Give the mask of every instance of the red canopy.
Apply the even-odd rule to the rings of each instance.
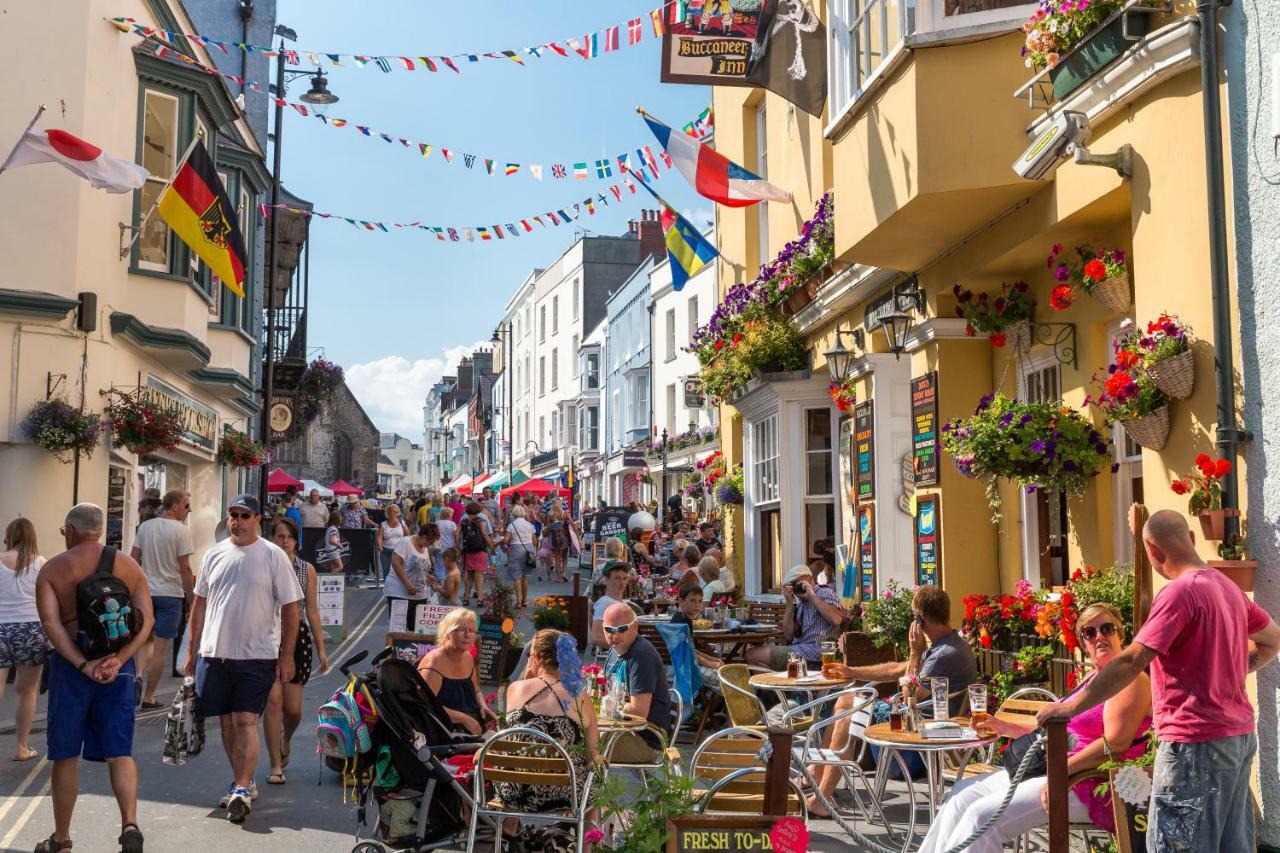
[[[542,497],[552,494],[559,496],[568,496],[569,490],[553,485],[544,480],[538,479],[531,479],[514,486],[502,489],[499,496],[500,502],[506,502],[510,496],[517,494],[522,495],[530,495]]]
[[[333,491],[335,495],[339,496],[362,495],[363,491],[344,480],[339,480],[329,485],[329,489]]]
[[[286,491],[289,486],[293,486],[300,491],[305,487],[303,483],[289,475],[281,469],[277,468],[269,474],[268,481],[268,493],[282,493]]]

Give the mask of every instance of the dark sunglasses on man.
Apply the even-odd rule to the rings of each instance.
[[[1089,626],[1082,629],[1080,633],[1083,640],[1087,642],[1094,642],[1100,632],[1104,638],[1109,638],[1113,636],[1117,633],[1117,627],[1112,623],[1104,623],[1098,626]]]

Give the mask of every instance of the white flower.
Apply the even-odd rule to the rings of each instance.
[[[1032,60],[1029,55],[1024,62],[1025,67],[1030,68],[1032,67]]]
[[[1134,327],[1134,321],[1130,318],[1125,318],[1121,324],[1121,329],[1126,330]]]

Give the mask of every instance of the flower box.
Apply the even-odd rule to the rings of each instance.
[[[1203,538],[1208,541],[1219,541],[1224,539],[1225,533],[1225,518],[1230,517],[1239,517],[1241,512],[1237,509],[1213,509],[1200,512],[1198,516],[1201,526]]]
[[[861,631],[851,631],[843,634],[842,638],[843,650],[846,666],[864,666],[894,661],[894,650],[891,644],[880,647],[875,646],[871,636]]]
[[[1134,37],[1140,38],[1146,35],[1148,26],[1146,15],[1128,15],[1128,29],[1130,38],[1125,38],[1124,31],[1126,17],[1125,13],[1117,13],[1115,17],[1100,27],[1068,53],[1049,73],[1055,99],[1061,101],[1087,83],[1093,76],[1120,57],[1134,42]]]
[[[1208,565],[1226,575],[1244,592],[1248,593],[1254,591],[1255,577],[1259,562],[1255,560],[1210,560]]]
[[[798,313],[811,303],[817,296],[825,282],[829,279],[833,271],[833,264],[829,261],[811,276],[789,293],[783,303],[781,310],[784,315],[792,316]]]

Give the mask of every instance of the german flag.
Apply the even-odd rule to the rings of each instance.
[[[170,227],[231,291],[243,298],[247,256],[243,237],[238,227],[236,212],[218,176],[213,163],[202,141],[198,141],[168,189],[162,194],[158,206],[159,215]]]

